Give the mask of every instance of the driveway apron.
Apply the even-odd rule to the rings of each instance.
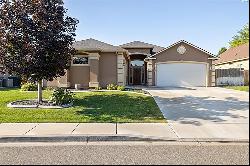
[[[240,91],[215,87],[201,88],[172,88],[154,88],[146,89],[154,98],[164,116],[179,138],[219,138],[242,139],[249,139],[249,93]]]

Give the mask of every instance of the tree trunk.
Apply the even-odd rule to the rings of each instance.
[[[42,80],[38,81],[38,102],[41,103],[42,103]]]

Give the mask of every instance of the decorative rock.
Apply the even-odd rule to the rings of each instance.
[[[35,100],[21,100],[19,101],[15,101],[8,104],[7,103],[7,107],[14,108],[34,108],[51,109],[58,109],[67,108],[73,106],[73,103],[62,105],[60,106],[48,101],[43,101],[42,104],[40,104]]]

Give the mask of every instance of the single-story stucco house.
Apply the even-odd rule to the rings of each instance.
[[[217,85],[225,83],[229,83],[233,85],[239,85],[243,84],[248,85],[249,83],[249,43],[246,43],[246,44],[239,45],[241,46],[231,48],[226,51],[220,55],[219,54],[219,59],[214,61],[217,77],[221,77],[216,79],[216,83],[217,81]]]
[[[215,76],[214,69],[212,62],[215,56],[207,51],[196,46],[186,41],[182,40],[173,44],[166,48],[138,41],[132,42],[118,46],[114,46],[94,39],[89,39],[80,41],[74,43],[73,47],[77,50],[77,54],[72,57],[71,66],[66,72],[65,76],[59,78],[50,82],[44,82],[44,86],[50,86],[74,88],[77,83],[82,88],[105,87],[109,84],[113,83],[119,85],[129,85],[160,86],[173,86],[177,87],[182,86],[199,86],[203,87],[210,86],[215,86]]]
[[[237,68],[241,68],[245,70],[249,70],[249,43],[245,43],[247,44],[243,44],[237,47],[231,48],[226,51],[220,55],[219,54],[219,59],[214,62],[216,70],[217,69],[222,69]]]

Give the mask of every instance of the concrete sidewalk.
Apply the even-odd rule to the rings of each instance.
[[[69,136],[86,135],[96,135],[103,136],[107,135],[111,136],[128,135],[134,136],[151,137],[161,138],[176,139],[177,137],[176,135],[167,123],[123,123],[119,124],[111,123],[2,123],[0,126],[0,137],[13,136],[61,136],[65,135]]]
[[[36,137],[40,137],[49,140],[53,137],[58,140],[67,140],[67,138],[72,140],[77,139],[85,139],[116,140],[133,140],[134,137],[136,141],[138,138],[147,139],[165,140],[172,141],[188,141],[192,142],[201,141],[228,141],[232,142],[241,141],[248,142],[250,137],[241,137],[237,136],[237,133],[233,133],[230,135],[224,133],[223,130],[219,130],[216,134],[207,132],[208,128],[204,126],[203,130],[199,129],[194,129],[193,127],[181,126],[178,128],[173,127],[171,123],[117,123],[119,124],[111,123],[2,123],[0,126],[0,139],[4,140],[10,138],[10,140],[17,140],[14,138],[18,138],[26,140],[30,138],[36,140],[35,136]],[[180,131],[177,129],[184,128]],[[219,126],[213,126],[217,128]]]

